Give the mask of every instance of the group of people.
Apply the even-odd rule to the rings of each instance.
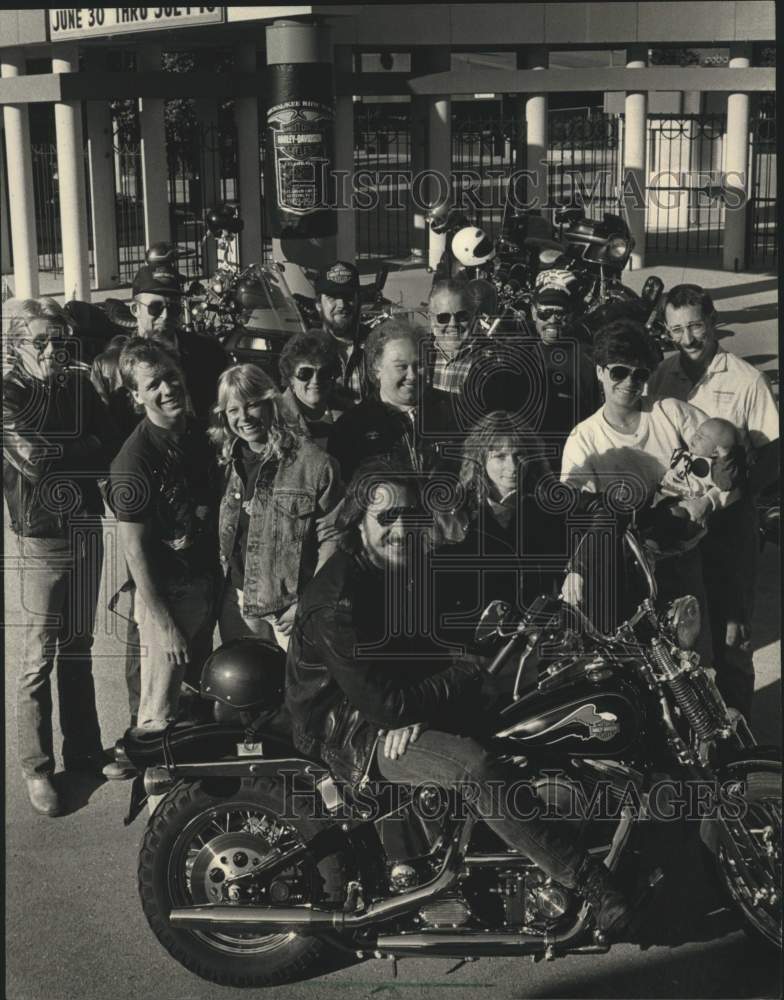
[[[368,331],[360,322],[358,271],[351,263],[337,262],[321,274],[315,288],[322,326],[290,337],[279,359],[279,384],[253,363],[232,365],[216,341],[181,329],[181,277],[165,266],[141,267],[132,287],[136,334],[113,342],[94,362],[90,379],[64,364],[68,315],[50,298],[19,302],[5,334],[14,362],[4,381],[4,490],[19,550],[25,646],[18,686],[19,753],[31,803],[42,814],[57,815],[64,807],[54,783],[51,674],[56,664],[64,768],[127,777],[120,764],[104,756],[92,677],[91,650],[102,565],[103,515],[114,515],[129,578],[110,606],[127,610],[125,666],[131,726],[156,732],[179,720],[203,721],[210,707],[198,698],[200,671],[215,642],[254,637],[287,650],[287,703],[295,746],[326,761],[347,780],[356,780],[374,761],[390,781],[488,779],[503,776],[469,728],[487,688],[481,662],[465,650],[482,608],[494,598],[522,607],[543,591],[589,609],[607,628],[622,614],[629,591],[622,578],[597,580],[579,550],[571,550],[566,509],[611,495],[611,507],[647,516],[662,598],[694,592],[705,605],[720,688],[728,704],[749,715],[753,683],[750,631],[756,577],[756,493],[778,476],[778,412],[765,376],[719,345],[711,295],[694,285],[671,289],[663,313],[677,351],[660,363],[644,328],[631,316],[615,315],[591,342],[573,333],[579,311],[575,284],[569,272],[545,272],[537,279],[528,331],[484,328],[469,283],[436,280],[428,302],[429,329],[393,316]],[[608,927],[626,908],[602,872],[542,821],[499,820],[497,832],[560,880],[593,895]],[[418,615],[415,627],[391,620],[404,612]]]

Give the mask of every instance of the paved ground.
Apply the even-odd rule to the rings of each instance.
[[[159,1000],[195,1000],[248,995],[247,991],[222,990],[189,974],[166,955],[147,928],[136,894],[135,869],[143,819],[126,829],[122,823],[129,792],[128,784],[82,781],[66,786],[72,812],[54,821],[34,815],[29,807],[16,763],[13,718],[13,682],[21,647],[19,592],[13,564],[13,543],[6,529],[5,639],[6,643],[6,900],[7,996],[12,1000],[133,1000],[150,995]],[[548,997],[690,998],[773,997],[781,995],[778,963],[751,946],[704,876],[693,836],[679,827],[661,831],[657,863],[666,865],[665,888],[651,912],[644,945],[621,945],[605,956],[574,956],[552,964],[506,959],[485,960],[446,976],[452,961],[413,959],[400,962],[398,979],[392,977],[391,963],[369,962],[305,983],[268,992],[284,1000],[304,997],[369,996],[464,1000],[490,993],[499,998]],[[727,321],[725,345],[770,371],[777,366],[776,289],[774,277],[659,268],[666,284],[693,279],[710,286]],[[762,742],[781,742],[778,552],[768,548],[763,557],[755,630],[757,685],[755,727]],[[99,621],[95,665],[98,704],[106,746],[122,732],[127,720],[120,646],[112,616],[104,613]],[[422,300],[431,278],[421,272],[405,272],[390,276],[390,291],[399,285],[410,305]],[[110,559],[107,564],[105,590],[118,578],[120,568]],[[629,275],[629,284],[639,288],[649,271]]]

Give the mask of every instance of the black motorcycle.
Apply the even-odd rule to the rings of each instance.
[[[447,808],[439,808],[432,785],[410,790],[364,780],[352,790],[334,779],[325,765],[292,749],[281,708],[283,666],[266,658],[263,691],[221,699],[205,666],[201,695],[215,698],[221,721],[137,737],[132,730],[117,745],[118,760],[137,767],[127,824],[140,812],[148,795],[161,796],[143,837],[138,868],[141,903],[154,934],[175,959],[198,976],[227,986],[267,986],[319,974],[327,957],[453,956],[462,959],[484,956],[555,957],[608,950],[585,901],[505,845],[453,794]],[[713,808],[699,826],[717,879],[752,934],[775,947],[781,943],[781,766],[778,750],[758,746],[742,716],[726,707],[710,671],[691,652],[700,629],[699,604],[689,596],[657,613],[652,569],[637,534],[627,530],[624,543],[646,580],[648,596],[613,635],[600,635],[580,611],[540,597],[520,621],[510,621],[507,607],[495,601],[484,613],[476,634],[480,644],[501,644],[489,668],[508,695],[487,739],[491,749],[519,769],[520,780],[532,783],[554,820],[569,824],[576,840],[613,871],[631,854],[632,833],[649,817],[662,775],[710,788]]]

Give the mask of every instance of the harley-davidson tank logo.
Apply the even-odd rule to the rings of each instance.
[[[514,736],[523,739],[537,739],[564,729],[570,729],[549,742],[558,742],[564,739],[574,738],[584,742],[594,738],[607,743],[620,733],[621,727],[617,717],[613,712],[598,712],[595,704],[591,703],[579,707],[565,717],[537,732],[520,733],[521,726],[515,726],[498,734],[499,737]]]

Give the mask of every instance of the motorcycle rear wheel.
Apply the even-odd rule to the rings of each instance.
[[[326,938],[288,933],[258,933],[246,927],[184,929],[171,927],[168,918],[171,908],[220,901],[220,882],[249,870],[276,846],[284,850],[317,834],[322,824],[304,815],[285,823],[278,818],[284,805],[280,786],[248,779],[228,797],[207,789],[201,782],[177,785],[161,802],[149,822],[139,853],[138,882],[143,911],[159,942],[181,965],[202,978],[223,986],[254,987],[278,985],[318,975],[335,949]],[[279,874],[270,885],[270,897],[283,905],[318,904],[323,906],[338,905],[345,897],[347,867],[343,858],[333,854],[315,866],[302,865]]]
[[[782,890],[781,766],[776,770],[750,773],[745,777],[746,787],[744,798],[748,808],[742,823],[752,839],[757,857],[745,847],[739,844],[743,858],[756,877],[763,877],[763,864],[770,863],[776,874],[774,880],[766,875],[768,894],[766,898],[755,900],[753,893],[724,845],[719,844],[718,852],[713,858],[714,868],[722,888],[744,920],[744,929],[752,938],[781,950],[782,942],[781,908]],[[761,854],[770,861],[761,862]]]

